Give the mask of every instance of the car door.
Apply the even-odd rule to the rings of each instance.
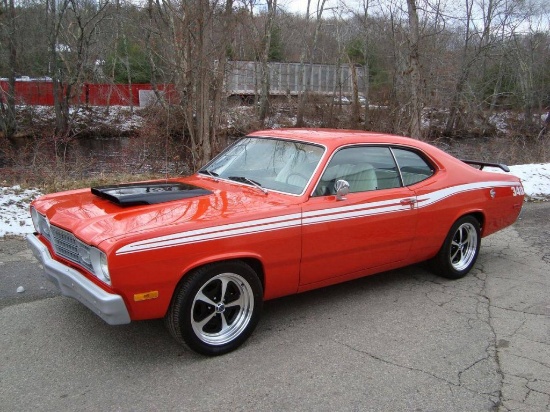
[[[382,146],[348,146],[337,151],[328,163],[312,195],[303,208],[303,241],[300,284],[306,285],[380,266],[403,260],[407,258],[416,230],[416,198],[414,192],[403,185],[391,148]],[[341,179],[346,180],[350,186],[350,192],[345,199],[339,200],[334,191],[334,183]]]

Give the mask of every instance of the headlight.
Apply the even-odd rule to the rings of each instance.
[[[50,226],[49,222],[46,217],[41,216],[39,222],[40,229],[39,230],[40,233],[49,239],[51,238],[50,230]]]
[[[39,232],[40,228],[39,229],[40,216],[34,207],[31,207],[30,211],[33,224],[34,225],[35,231]]]
[[[50,225],[48,219],[44,216],[37,212],[35,208],[31,206],[31,217],[36,231],[47,238],[51,240]]]
[[[98,278],[107,284],[111,284],[111,281],[106,254],[100,250],[94,247],[89,247],[89,255],[94,274]]]
[[[100,253],[100,268],[102,272],[103,275],[108,282],[110,282],[110,275],[108,267],[107,258],[105,253],[101,252]]]
[[[82,244],[80,245],[79,245],[77,249],[80,261],[86,266],[88,267],[92,266],[91,262],[91,258],[89,248],[88,246]]]

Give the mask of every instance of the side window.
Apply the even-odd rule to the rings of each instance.
[[[333,156],[323,174],[313,195],[318,196],[331,195],[335,193],[334,186],[336,181],[342,179],[347,181],[350,185],[350,193],[370,191],[387,188],[400,187],[400,182],[397,167],[389,147],[363,146],[356,146],[354,147],[348,147],[340,150]]]
[[[428,163],[418,154],[412,151],[403,149],[393,148],[393,152],[400,169],[404,185],[408,186],[422,181],[433,175],[435,171],[433,167]]]

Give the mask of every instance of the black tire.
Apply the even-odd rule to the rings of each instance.
[[[233,261],[210,264],[197,269],[185,276],[175,293],[170,307],[165,318],[165,322],[170,332],[178,342],[187,344],[191,349],[199,353],[212,356],[225,354],[239,347],[252,333],[260,319],[263,302],[263,287],[257,274],[249,265],[241,261]]]
[[[458,279],[467,275],[474,265],[477,259],[479,253],[481,240],[480,225],[479,221],[472,216],[464,216],[455,222],[451,228],[441,248],[436,256],[431,261],[431,268],[437,275],[451,279]]]

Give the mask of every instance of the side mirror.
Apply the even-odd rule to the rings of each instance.
[[[336,198],[340,201],[345,200],[349,192],[349,184],[346,180],[340,179],[335,182],[335,186],[334,186],[336,194]]]

